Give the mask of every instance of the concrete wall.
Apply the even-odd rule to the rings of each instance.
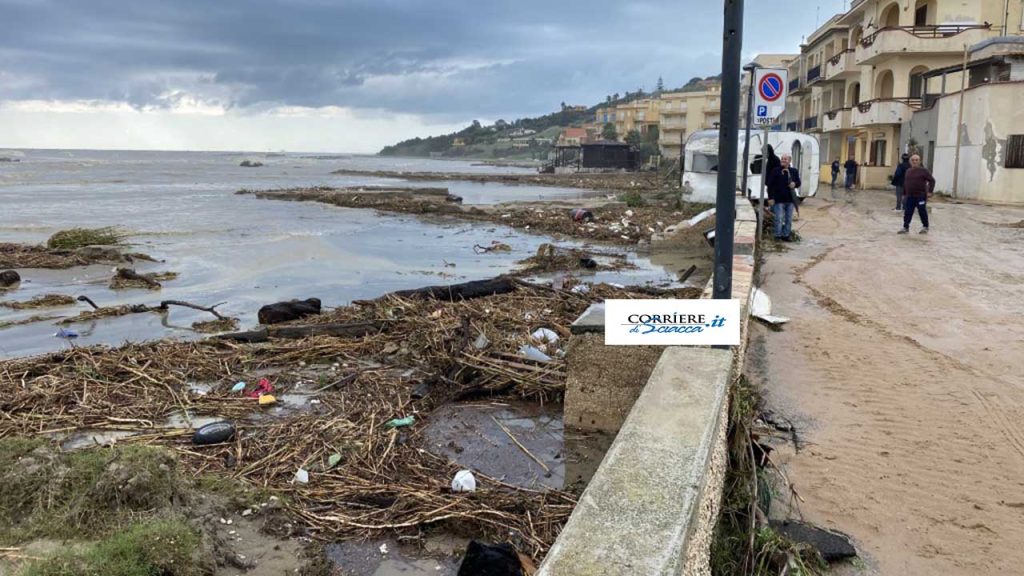
[[[958,197],[988,202],[1020,204],[1024,203],[1024,169],[1005,169],[1005,148],[1008,134],[1024,134],[1024,109],[1020,102],[1024,89],[1022,81],[979,85],[964,91],[964,131],[961,144],[958,190]],[[941,98],[936,105],[938,119],[936,133],[935,164],[933,168],[937,192],[951,193],[955,160],[956,128],[960,107],[959,94],[952,94]]]
[[[742,318],[740,350],[727,350],[698,347],[666,347],[597,471],[538,572],[538,576],[709,575],[710,546],[718,516],[727,462],[728,388],[741,369],[747,331],[748,309],[753,279],[756,223],[754,211],[744,198],[737,203],[736,250],[733,266],[733,297],[741,301]],[[710,297],[710,281],[703,297]],[[567,391],[567,413],[572,409]]]

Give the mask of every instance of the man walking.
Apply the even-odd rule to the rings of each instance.
[[[797,168],[790,167],[791,155],[783,154],[780,158],[780,166],[775,168],[769,173],[766,185],[774,219],[774,239],[785,241],[791,241],[791,232],[793,211],[796,198],[796,189],[802,185]]]
[[[840,165],[839,158],[837,156],[831,164],[831,188],[835,189],[836,182],[838,175],[840,171]]]
[[[896,206],[894,210],[898,211],[903,209],[904,182],[905,174],[910,167],[909,154],[903,154],[900,163],[893,174],[891,182],[895,190],[896,198]]]
[[[855,184],[858,167],[853,155],[850,155],[848,160],[844,163],[845,173],[845,189],[849,191]]]
[[[903,227],[897,234],[907,234],[915,209],[918,211],[922,224],[921,234],[928,234],[929,224],[926,202],[927,198],[933,196],[935,180],[928,170],[921,165],[921,158],[917,153],[910,157],[910,167],[905,173],[903,182],[904,188],[903,193],[904,220]]]

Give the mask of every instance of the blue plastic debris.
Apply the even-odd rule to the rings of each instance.
[[[233,392],[240,392],[244,391],[247,382],[241,381],[237,383],[231,388],[232,393]]]
[[[53,335],[56,337],[66,339],[71,339],[78,338],[79,334],[75,331],[61,328],[58,332]]]

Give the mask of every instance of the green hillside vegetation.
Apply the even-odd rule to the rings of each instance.
[[[567,107],[563,102],[560,111],[533,118],[523,118],[510,122],[499,120],[493,124],[485,126],[476,120],[459,132],[423,138],[418,137],[384,147],[379,154],[385,156],[398,156],[421,157],[437,156],[449,158],[495,158],[519,160],[544,159],[551,147],[545,140],[555,141],[562,130],[568,127],[579,127],[592,120],[598,108],[617,105],[671,91],[698,91],[702,89],[701,81],[718,80],[718,75],[705,78],[695,77],[678,89],[664,89],[662,79],[658,79],[658,89],[652,94],[641,89],[621,95],[617,93],[606,96],[605,101],[583,110]],[[514,147],[511,138],[526,139],[528,147]],[[524,136],[516,135],[522,130],[533,130],[534,134]]]

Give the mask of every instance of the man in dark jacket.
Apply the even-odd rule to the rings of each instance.
[[[774,237],[779,240],[790,241],[794,205],[797,195],[795,190],[801,186],[800,176],[797,169],[790,166],[791,158],[787,153],[780,157],[780,166],[776,167],[769,173],[766,183],[767,193],[774,217]]]
[[[902,199],[904,192],[903,188],[904,184],[904,178],[907,171],[910,167],[909,154],[903,154],[900,163],[897,167],[892,177],[892,184],[895,189],[896,199],[896,207],[893,209],[898,211],[903,209],[903,204]]]
[[[851,155],[844,165],[845,171],[845,187],[848,191],[853,187],[856,181],[856,178],[858,167],[857,163],[852,155]]]
[[[831,164],[831,186],[834,190],[838,175],[840,171],[840,164],[839,159],[837,156]]]
[[[923,227],[920,233],[927,234],[929,229],[929,222],[926,204],[927,198],[933,196],[935,181],[929,171],[921,165],[921,158],[917,153],[910,157],[911,166],[905,173],[903,182],[904,188],[903,204],[904,208],[904,226],[897,234],[907,234],[915,209],[918,211]]]

